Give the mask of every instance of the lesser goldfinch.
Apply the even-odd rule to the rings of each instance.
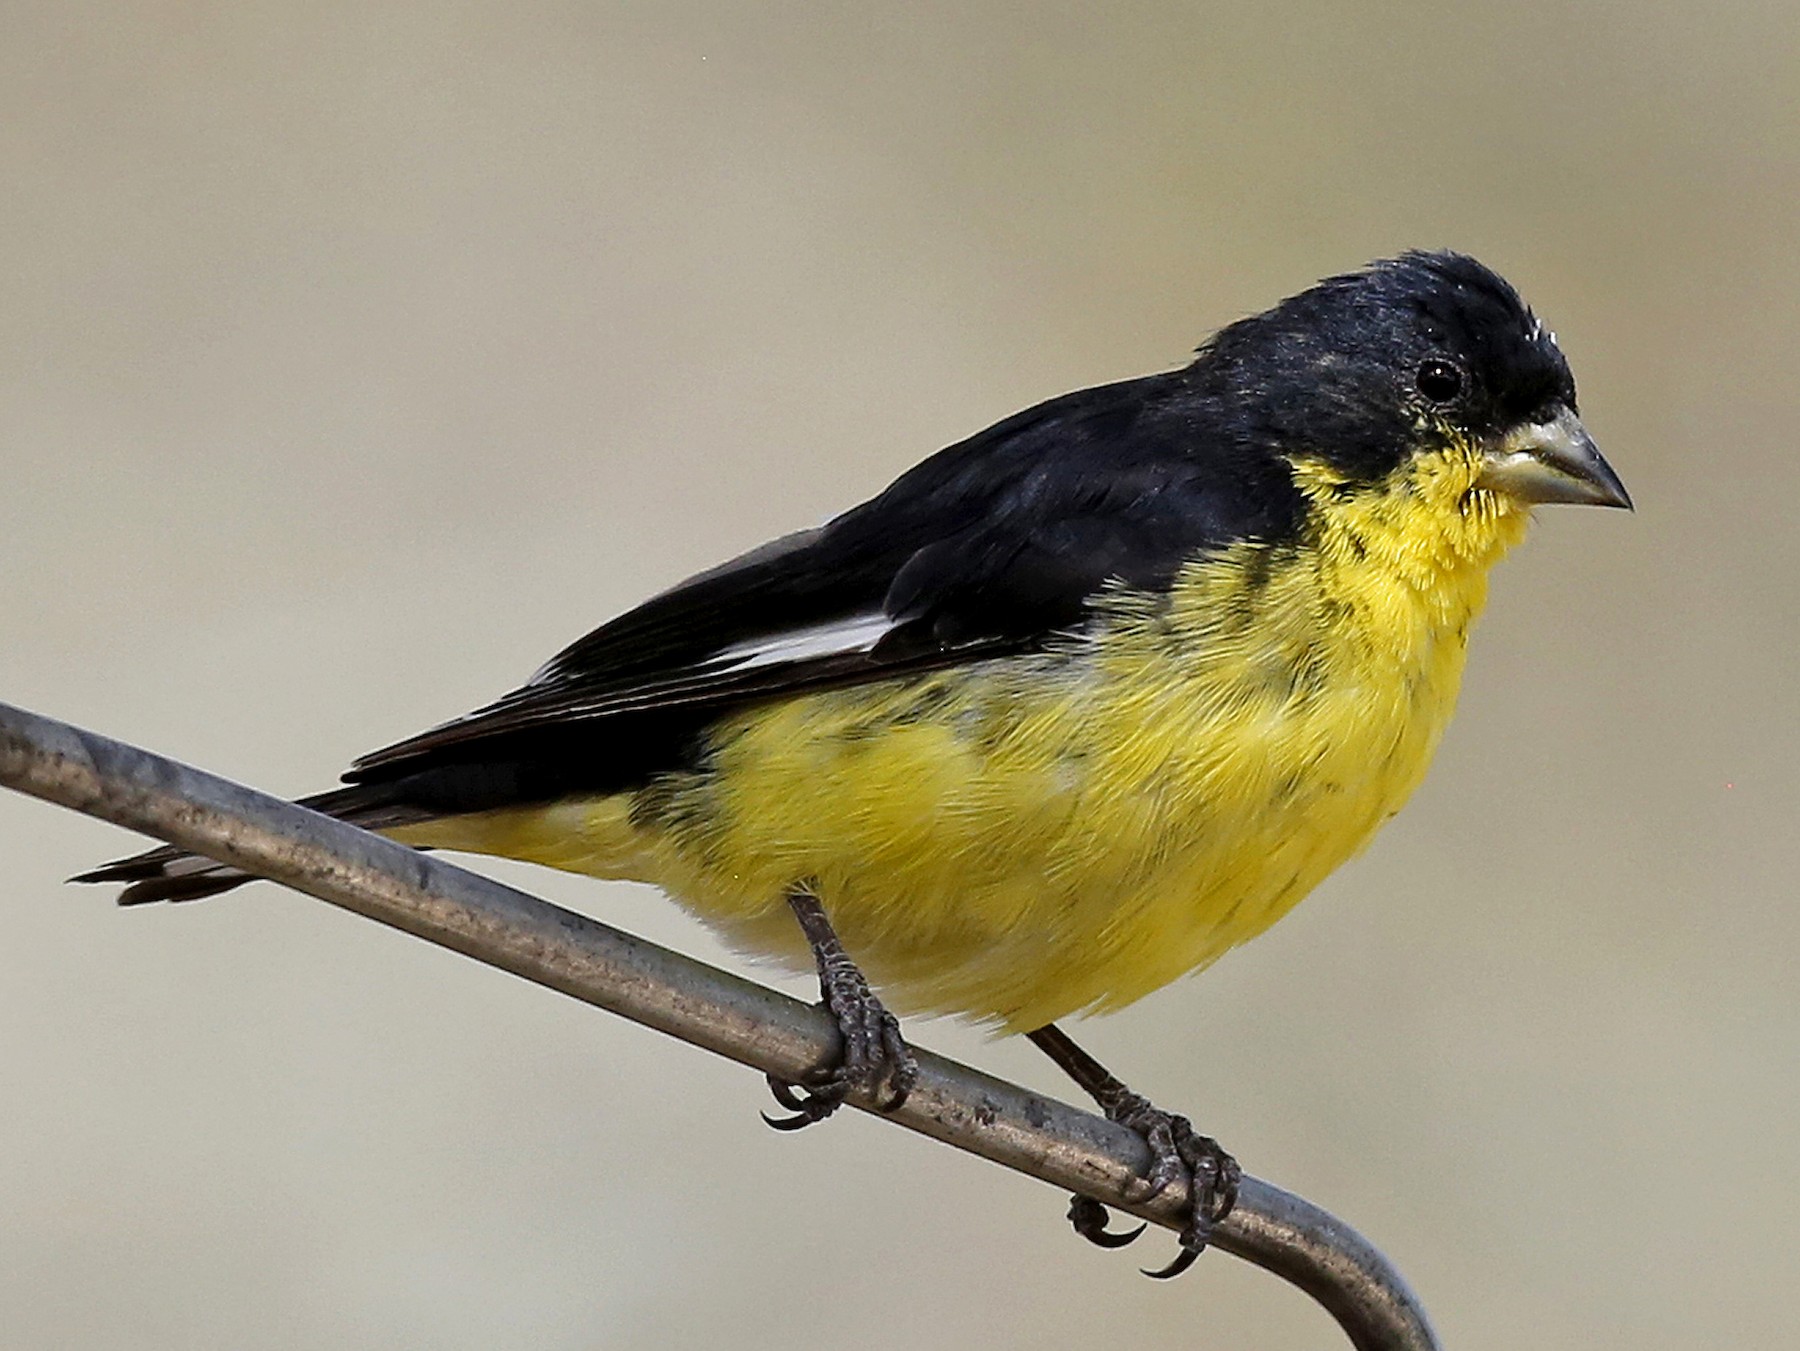
[[[365,757],[310,805],[422,848],[474,851],[657,885],[746,952],[817,967],[825,1004],[841,1026],[841,1055],[804,1085],[774,1085],[800,1126],[828,1115],[853,1090],[898,1102],[916,1071],[890,1009],[956,1014],[1031,1036],[1117,1119],[1146,1136],[1156,1162],[1147,1187],[1189,1183],[1193,1216],[1170,1274],[1186,1265],[1232,1200],[1237,1167],[1214,1142],[1122,1087],[1052,1024],[1064,1016],[1124,1006],[1260,933],[1369,840],[1418,785],[1451,713],[1489,569],[1523,534],[1536,503],[1631,504],[1578,418],[1574,380],[1554,338],[1502,278],[1466,255],[1413,252],[1332,278],[1217,333],[1184,368],[1069,394],[1030,408],[928,458],[866,504],[685,581],[581,638],[498,702]],[[164,848],[95,870],[81,880],[128,882],[124,904],[210,895],[247,879],[231,868]],[[1072,1217],[1090,1238],[1113,1243],[1102,1208],[1078,1198]]]

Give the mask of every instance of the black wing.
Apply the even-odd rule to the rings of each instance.
[[[1200,385],[1191,369],[1070,394],[1025,411],[926,460],[875,498],[817,529],[776,541],[663,593],[574,643],[517,691],[463,718],[362,758],[345,777],[353,786],[305,800],[306,805],[374,827],[636,787],[658,772],[693,763],[708,724],[732,708],[793,693],[881,679],[1034,648],[1082,626],[1092,601],[1109,583],[1158,590],[1192,557],[1246,538],[1285,539],[1295,531],[1303,505],[1285,463],[1256,447],[1256,432]],[[129,882],[121,903],[198,898],[238,886],[248,875],[165,848],[107,865],[78,880]]]
[[[876,680],[1033,648],[1082,624],[1091,599],[1111,581],[1135,588],[1160,588],[1193,555],[1250,536],[1273,538],[1291,531],[1299,503],[1286,468],[1219,437],[1223,423],[1179,371],[1077,392],[1029,409],[923,462],[877,497],[817,529],[777,541],[665,592],[574,643],[518,690],[481,710],[365,757],[345,777],[360,783],[406,780],[460,801],[472,790],[489,803],[540,799],[578,789],[612,791],[684,761],[700,728],[731,708],[798,692]]]

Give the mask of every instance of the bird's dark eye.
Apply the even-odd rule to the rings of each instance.
[[[1416,377],[1416,387],[1424,397],[1434,403],[1445,404],[1454,400],[1462,393],[1464,386],[1464,375],[1461,369],[1451,361],[1435,358],[1422,362]]]

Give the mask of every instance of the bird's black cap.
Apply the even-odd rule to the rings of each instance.
[[[1471,257],[1448,251],[1408,253],[1323,281],[1261,314],[1231,324],[1200,349],[1187,374],[1234,419],[1246,444],[1273,453],[1313,455],[1359,479],[1378,480],[1410,454],[1455,433],[1478,441],[1576,404],[1573,378],[1552,334],[1540,324],[1508,281]]]

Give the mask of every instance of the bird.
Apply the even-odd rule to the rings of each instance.
[[[1366,844],[1419,785],[1451,715],[1490,573],[1545,503],[1631,508],[1630,496],[1580,421],[1573,375],[1556,339],[1501,275],[1461,252],[1411,251],[1327,278],[1212,335],[1182,367],[1053,397],[928,457],[864,504],[686,580],[589,632],[495,702],[356,760],[339,787],[300,802],[416,847],[511,857],[577,873],[652,882],[743,952],[814,973],[839,1035],[833,1055],[800,1082],[769,1081],[790,1129],[821,1121],[854,1094],[893,1109],[918,1075],[897,1014],[948,1014],[1031,1039],[1151,1151],[1142,1195],[1185,1186],[1187,1217],[1167,1277],[1189,1266],[1234,1201],[1241,1170],[1217,1141],[1126,1087],[1068,1037],[1061,1020],[1124,1007],[1259,935]],[[251,879],[233,867],[164,847],[84,873],[77,881],[126,883],[121,904],[200,898]],[[1118,1247],[1104,1204],[1076,1196],[1069,1217],[1092,1242]]]

